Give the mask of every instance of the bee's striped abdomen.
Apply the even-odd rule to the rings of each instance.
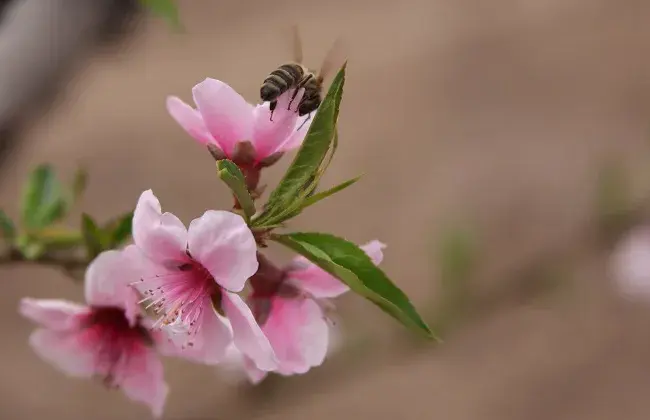
[[[261,88],[260,94],[262,101],[272,101],[285,92],[296,85],[302,78],[304,72],[301,66],[296,64],[284,64],[277,69],[270,73],[264,81]]]

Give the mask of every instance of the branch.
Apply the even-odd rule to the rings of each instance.
[[[88,261],[84,259],[67,256],[58,256],[46,254],[36,259],[32,260],[26,258],[17,250],[11,249],[3,255],[0,255],[0,267],[12,265],[38,265],[47,266],[60,269],[65,273],[75,279],[79,279],[79,276],[74,272],[78,270],[84,270],[88,265]]]

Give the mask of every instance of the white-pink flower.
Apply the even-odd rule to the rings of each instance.
[[[241,216],[227,211],[207,211],[199,218],[192,221],[187,229],[177,217],[170,213],[162,213],[160,203],[150,189],[140,195],[134,214],[133,223],[133,237],[135,245],[128,247],[140,267],[140,279],[132,285],[145,297],[144,302],[158,314],[159,318],[154,326],[163,328],[177,344],[183,347],[181,355],[208,364],[218,363],[224,356],[233,339],[236,347],[253,360],[260,370],[270,370],[276,367],[274,352],[247,305],[236,292],[240,292],[248,279],[258,270],[256,243],[252,233]]]
[[[349,288],[333,276],[302,257],[297,257],[287,271],[284,282],[273,293],[266,290],[256,294],[255,288],[249,299],[256,315],[275,352],[279,366],[274,371],[282,375],[304,374],[311,368],[322,364],[329,348],[330,331],[325,310],[329,303],[327,299],[336,297],[346,292]],[[245,355],[241,355],[234,349],[229,349],[229,361],[241,364],[251,383],[257,383],[266,377],[266,372],[259,370]],[[374,240],[361,247],[376,265],[383,260],[384,243]]]
[[[163,334],[147,331],[145,319],[141,315],[137,295],[127,284],[134,274],[134,270],[120,251],[106,251],[98,256],[88,267],[85,278],[85,294],[87,306],[58,300],[23,298],[20,305],[20,313],[42,327],[31,334],[29,342],[39,356],[70,376],[86,378],[100,376],[108,387],[120,387],[129,398],[147,404],[157,418],[161,415],[169,389],[164,381],[162,364],[157,353],[166,347],[167,339]]]
[[[198,109],[193,108],[177,97],[171,96],[167,98],[167,109],[170,114],[188,133],[202,144],[213,144],[220,148],[227,158],[236,160],[234,155],[237,144],[248,141],[252,144],[254,151],[254,161],[259,162],[277,153],[288,151],[297,147],[301,144],[308,129],[310,120],[298,117],[297,109],[304,91],[300,90],[292,102],[294,90],[288,91],[278,98],[272,121],[268,102],[254,106],[250,104],[230,86],[216,79],[207,78],[192,88],[193,98]]]
[[[627,297],[633,299],[650,300],[650,226],[644,226],[635,228],[623,238],[616,248],[612,256],[610,270],[613,277],[622,293]]]

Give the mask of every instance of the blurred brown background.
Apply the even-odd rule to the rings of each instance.
[[[315,67],[337,35],[349,45],[349,71],[341,117],[341,146],[324,183],[334,184],[363,172],[367,176],[352,188],[306,212],[293,226],[297,229],[332,231],[360,243],[376,238],[388,244],[383,267],[443,333],[443,345],[426,344],[356,296],[345,296],[340,303],[344,346],[321,367],[300,378],[272,378],[256,389],[230,383],[219,371],[170,359],[166,376],[172,388],[165,419],[424,419],[629,420],[650,418],[650,308],[619,299],[606,272],[610,244],[598,240],[598,187],[604,164],[624,165],[630,175],[631,196],[640,201],[650,190],[650,5],[647,1],[581,0],[349,0],[316,1],[180,0],[179,6],[186,33],[177,35],[160,19],[147,18],[119,46],[94,49],[45,115],[30,119],[16,135],[20,143],[1,171],[0,206],[15,216],[20,184],[32,166],[47,160],[69,178],[80,163],[88,167],[92,178],[82,208],[102,220],[133,207],[141,190],[152,188],[166,208],[188,222],[208,208],[226,207],[231,199],[216,179],[212,160],[165,112],[165,95],[174,94],[190,101],[192,86],[207,76],[224,80],[255,102],[263,76],[290,56],[286,30],[294,22],[301,23],[308,63]],[[83,298],[80,288],[49,268],[2,268],[0,375],[0,418],[147,419],[147,409],[93,382],[68,379],[37,358],[26,343],[32,326],[15,312],[21,296]],[[266,174],[268,183],[276,182],[289,158]],[[471,237],[473,252],[457,243]],[[459,252],[461,262],[446,268]]]

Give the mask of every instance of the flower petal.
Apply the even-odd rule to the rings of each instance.
[[[226,155],[231,156],[235,145],[238,141],[250,140],[252,132],[252,106],[240,95],[228,85],[218,80],[207,78],[192,89],[195,102],[206,126],[218,145]]]
[[[29,342],[34,351],[43,359],[51,364],[64,373],[70,376],[88,378],[94,376],[96,366],[92,343],[87,343],[79,333],[72,331],[58,331],[39,329],[31,334]]]
[[[169,389],[164,380],[163,373],[163,366],[160,359],[153,349],[143,345],[134,347],[129,354],[124,356],[127,363],[120,364],[122,369],[114,374],[119,378],[119,384],[126,395],[134,401],[143,402],[151,408],[154,417],[159,418],[162,414]]]
[[[233,333],[227,321],[215,312],[211,300],[207,297],[204,306],[205,310],[203,312],[198,333],[193,339],[193,346],[185,346],[182,345],[186,337],[180,337],[164,335],[153,335],[156,347],[161,354],[168,356],[178,357],[200,363],[212,365],[219,363],[226,357],[227,350],[232,343],[233,337]],[[176,338],[182,339],[177,343],[173,340]]]
[[[230,212],[209,210],[204,213],[199,219],[195,219],[190,223],[188,237],[188,249],[192,257],[207,269],[219,285],[228,290],[238,292],[242,290],[247,279],[257,272],[258,267],[256,242],[252,233],[241,216]]]
[[[387,245],[377,240],[373,240],[360,247],[370,258],[375,265],[379,265],[383,260],[383,250]]]
[[[167,97],[166,105],[169,113],[181,127],[185,129],[187,133],[202,144],[206,145],[209,143],[217,144],[215,140],[208,130],[199,112],[184,102],[180,98],[173,96]]]
[[[234,343],[240,351],[251,359],[259,369],[267,371],[274,370],[277,366],[277,361],[270,343],[255,320],[250,309],[242,299],[236,294],[224,291],[222,295],[222,306],[232,326],[234,339]]]
[[[307,116],[299,117],[295,123],[294,127],[291,133],[287,138],[285,142],[280,145],[275,152],[286,152],[300,147],[304,140],[306,135],[308,132],[312,122],[313,122],[313,115]]]
[[[252,360],[243,354],[235,345],[231,345],[228,350],[224,363],[223,368],[228,372],[237,374],[244,373],[249,382],[255,385],[259,384],[267,376],[267,372],[257,368]]]
[[[301,309],[302,319],[305,321],[301,330],[300,339],[300,343],[307,370],[311,367],[320,366],[323,362],[328,351],[329,344],[329,327],[324,317],[322,310],[314,300],[310,299],[306,299],[302,302]]]
[[[311,367],[318,366],[322,363],[328,351],[329,327],[326,322],[322,310],[313,299],[293,299],[275,298],[273,302],[272,311],[263,329],[271,343],[278,359],[278,367],[277,372],[284,375],[301,374],[307,372]]]
[[[288,278],[301,289],[307,292],[317,298],[330,298],[337,297],[348,291],[349,287],[333,276],[313,264],[303,269],[289,271],[287,274]]]
[[[92,306],[115,306],[125,309],[125,315],[132,325],[135,325],[140,309],[137,303],[139,299],[130,284],[136,282],[141,274],[137,269],[133,257],[136,253],[142,255],[136,245],[131,245],[123,251],[104,251],[93,260],[86,271],[85,280],[85,297],[88,304]]]
[[[170,213],[161,214],[161,206],[159,201],[150,189],[142,193],[139,199],[134,212],[133,225],[133,239],[136,245],[150,258],[158,262],[165,262],[171,260],[185,261],[186,257],[185,252],[187,244],[187,232],[184,225],[177,217]]]
[[[331,298],[339,296],[349,290],[349,287],[333,276],[323,270],[314,264],[309,262],[303,257],[296,257],[293,262],[293,269],[290,269],[287,277],[297,283],[300,288],[317,298]],[[377,266],[383,259],[382,249],[387,246],[379,241],[373,240],[362,246],[361,247]]]
[[[295,365],[301,366],[304,365],[304,358],[300,346],[300,334],[304,321],[301,312],[302,299],[288,299],[276,297],[271,300],[271,309],[268,317],[262,328],[273,348],[280,368],[292,370]]]
[[[277,105],[273,114],[273,120],[271,120],[270,103],[266,102],[256,106],[253,112],[254,117],[254,121],[252,141],[256,151],[256,157],[258,161],[263,159],[276,152],[281,151],[282,146],[288,141],[295,128],[298,115],[295,108],[300,101],[304,93],[304,89],[301,89],[298,93],[292,104],[292,110],[288,109],[290,100],[294,90],[288,91],[282,94],[277,100]]]
[[[20,302],[19,312],[25,317],[49,329],[60,331],[68,331],[77,328],[85,316],[89,314],[90,310],[88,307],[61,300],[23,298]]]

